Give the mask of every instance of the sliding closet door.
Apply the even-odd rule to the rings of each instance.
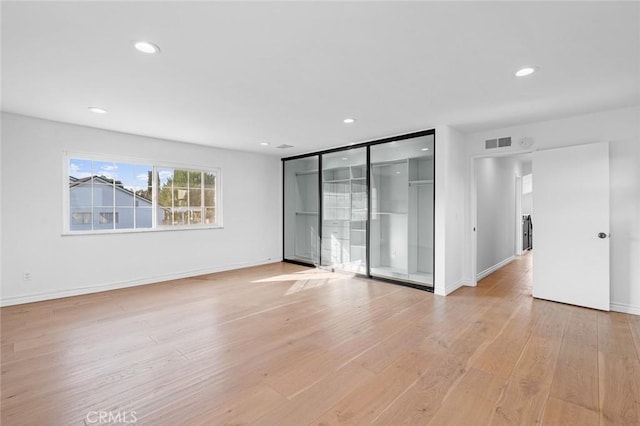
[[[392,279],[433,288],[434,206],[434,135],[427,135],[419,137],[374,145],[370,147],[371,204],[370,241],[370,272],[372,276]]]
[[[283,161],[284,173],[284,259],[313,264],[318,264],[320,252],[319,229],[319,156]]]
[[[324,154],[322,158],[322,241],[321,264],[345,271],[366,274],[366,231],[367,209],[366,164],[366,147]]]

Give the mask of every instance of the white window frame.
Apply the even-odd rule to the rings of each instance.
[[[222,169],[218,167],[212,167],[189,163],[165,162],[139,158],[80,152],[68,152],[63,152],[62,168],[63,196],[62,235],[87,235],[156,232],[194,230],[223,229],[223,201]],[[159,224],[157,216],[158,210],[158,181],[154,178],[152,182],[152,228],[127,228],[83,230],[71,230],[70,208],[69,161],[74,158],[95,161],[135,164],[151,165],[153,176],[157,176],[157,169],[166,168],[211,173],[215,174],[215,210],[216,224],[208,224],[166,225]]]

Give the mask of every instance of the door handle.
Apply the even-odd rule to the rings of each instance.
[[[602,232],[601,232],[597,234],[598,238],[603,239],[607,238],[609,236],[606,233]]]

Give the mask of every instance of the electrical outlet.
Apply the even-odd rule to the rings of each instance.
[[[24,272],[23,275],[23,280],[26,281],[31,281],[32,277],[31,273],[29,272]]]

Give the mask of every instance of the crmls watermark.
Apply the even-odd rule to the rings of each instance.
[[[87,424],[135,424],[137,421],[136,411],[89,411],[85,418]]]

